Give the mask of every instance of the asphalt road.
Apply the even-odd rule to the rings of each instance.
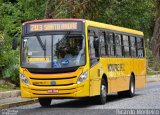
[[[143,89],[136,90],[136,95],[132,98],[121,97],[116,94],[112,94],[108,95],[108,99],[106,104],[104,105],[97,105],[91,100],[82,100],[74,99],[56,100],[52,100],[52,104],[50,107],[46,108],[42,108],[39,104],[39,103],[21,106],[19,107],[10,108],[9,112],[17,112],[17,114],[28,115],[36,114],[37,115],[47,115],[45,114],[52,115],[78,115],[105,115],[113,115],[120,114],[118,115],[127,114],[139,114],[146,115],[144,114],[153,115],[160,115],[160,82],[149,82],[151,83],[147,83],[145,88]]]

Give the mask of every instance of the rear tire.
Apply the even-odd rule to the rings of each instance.
[[[39,102],[42,107],[45,107],[50,106],[52,99],[50,98],[38,98]]]
[[[135,94],[135,81],[133,75],[131,75],[130,82],[129,90],[126,92],[128,97],[133,97]]]
[[[107,97],[107,92],[108,90],[107,85],[105,79],[102,78],[101,83],[100,91],[100,95],[96,96],[95,99],[98,104],[102,105],[106,103]]]

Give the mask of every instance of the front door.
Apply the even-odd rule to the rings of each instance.
[[[90,76],[90,96],[99,95],[100,91],[100,72],[99,67],[100,69],[99,58],[99,38],[94,36],[95,35],[89,35],[89,48],[90,64],[90,72],[89,70]]]

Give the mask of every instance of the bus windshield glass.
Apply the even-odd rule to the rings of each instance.
[[[22,56],[21,61],[22,67],[29,68],[64,68],[71,67],[80,66],[85,64],[85,39],[83,35],[79,34],[72,34],[69,32],[67,32],[67,33],[59,35],[43,35],[31,36],[23,37],[22,41],[22,45],[21,56]]]

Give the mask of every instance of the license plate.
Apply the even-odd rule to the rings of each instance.
[[[48,93],[58,93],[59,92],[58,89],[50,89],[49,88]]]

